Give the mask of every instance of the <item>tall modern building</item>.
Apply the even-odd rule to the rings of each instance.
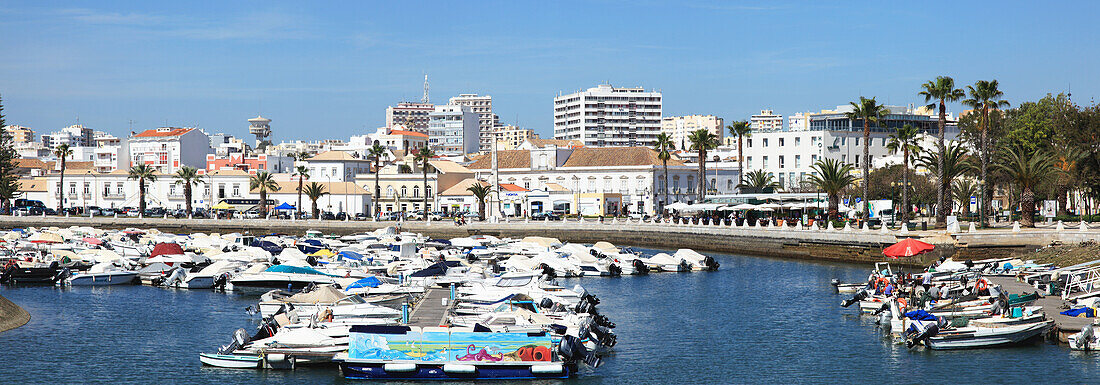
[[[692,132],[701,129],[705,129],[718,136],[720,143],[724,134],[723,124],[723,119],[712,115],[687,115],[689,116],[666,117],[661,120],[661,126],[660,131],[670,136],[677,149],[683,150],[688,148],[690,144],[689,138]]]
[[[478,152],[480,148],[479,119],[469,106],[453,105],[441,105],[435,107],[433,112],[429,114],[428,145],[439,155],[452,156]]]
[[[429,122],[429,114],[434,111],[434,105],[427,103],[402,102],[395,106],[388,106],[386,112],[386,127],[393,127],[396,125],[404,125],[408,130],[428,134]]]
[[[662,94],[657,91],[646,91],[642,88],[616,88],[606,84],[571,94],[554,97],[554,139],[580,140],[588,147],[627,146],[651,146],[660,132],[662,112]]]
[[[61,131],[48,134],[42,135],[42,142],[46,147],[51,148],[64,144],[74,147],[87,147],[94,146],[93,136],[94,134],[92,129],[81,125],[72,125],[62,129]]]
[[[3,128],[11,137],[14,143],[27,143],[34,142],[35,134],[32,128],[15,125],[10,125]]]
[[[750,117],[750,126],[752,130],[757,132],[766,131],[780,131],[784,128],[782,115],[776,114],[771,109],[764,109],[759,114],[755,114]]]
[[[467,106],[479,116],[479,143],[480,151],[490,151],[494,138],[493,134],[497,127],[499,119],[497,115],[493,113],[492,101],[492,97],[488,95],[480,96],[477,94],[460,94],[460,96],[449,98],[449,104]]]

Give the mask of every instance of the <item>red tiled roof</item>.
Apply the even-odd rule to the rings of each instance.
[[[501,184],[499,185],[502,190],[509,191],[515,191],[519,192],[524,191],[528,191],[528,190],[524,188],[514,184],[509,184],[505,183],[507,184]]]
[[[179,136],[187,133],[195,129],[193,128],[174,128],[169,130],[161,131],[157,129],[153,129],[147,130],[141,133],[134,135],[134,137],[164,137]]]
[[[390,131],[389,135],[399,135],[414,136],[427,138],[429,136],[426,134],[412,131],[404,130],[397,130],[395,129]]]

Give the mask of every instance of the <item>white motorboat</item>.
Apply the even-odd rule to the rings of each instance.
[[[1041,335],[1051,327],[1053,320],[1034,323],[996,327],[970,326],[961,328],[941,330],[933,336],[927,338],[923,341],[928,347],[934,350],[948,350],[986,348],[1017,344]]]
[[[337,321],[351,318],[369,318],[396,319],[401,316],[401,312],[394,309],[369,303],[359,295],[347,295],[335,287],[327,285],[316,288],[309,292],[285,296],[285,292],[275,291],[266,293],[259,305],[261,316],[270,317],[282,309],[294,309],[303,315],[312,315],[317,314],[326,309],[331,311],[333,321]]]
[[[110,263],[99,263],[91,267],[87,272],[77,273],[71,275],[64,279],[64,284],[71,286],[97,286],[120,285],[133,284],[139,272],[122,269]]]
[[[262,362],[260,357],[256,355],[234,354],[199,353],[200,361],[205,365],[223,368],[252,369],[259,369]]]

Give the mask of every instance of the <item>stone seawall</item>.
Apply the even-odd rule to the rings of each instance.
[[[2,296],[0,296],[0,332],[4,332],[25,325],[30,319],[30,314],[20,307]]]

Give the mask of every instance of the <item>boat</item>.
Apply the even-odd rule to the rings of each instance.
[[[330,285],[318,287],[311,291],[291,295],[282,291],[272,291],[264,294],[258,306],[262,317],[270,317],[282,309],[294,309],[303,314],[316,314],[325,309],[331,310],[333,320],[338,320],[346,318],[379,318],[396,320],[401,315],[400,311],[386,307],[369,303],[358,295],[348,295]]]
[[[63,278],[64,285],[73,286],[100,286],[123,285],[133,284],[136,280],[139,273],[135,271],[124,270],[110,263],[99,263],[91,267],[87,272],[75,273]]]
[[[952,329],[944,329],[924,340],[925,345],[934,350],[950,350],[988,348],[1018,344],[1032,339],[1041,335],[1051,327],[1053,321],[1043,321],[1034,323],[996,327],[972,326]]]
[[[1084,326],[1080,332],[1067,336],[1067,341],[1071,350],[1086,351],[1093,351],[1100,350],[1100,335],[1096,334],[1097,320],[1092,323]]]
[[[50,285],[54,284],[60,271],[56,262],[48,266],[32,266],[34,267],[23,266],[17,263],[12,263],[0,270],[0,283],[11,285]]]
[[[230,354],[204,353],[199,353],[200,361],[205,365],[223,368],[255,369],[259,369],[262,361],[259,356]]]
[[[266,292],[277,289],[292,291],[299,291],[311,285],[322,285],[338,283],[338,277],[324,273],[312,268],[284,265],[273,265],[260,272],[239,274],[231,279],[231,291],[240,292]]]

